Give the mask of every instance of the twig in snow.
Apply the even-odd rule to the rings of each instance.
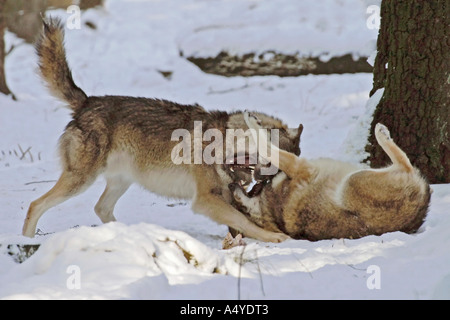
[[[20,160],[23,160],[28,152],[29,156],[30,154],[30,158],[31,162],[35,162],[34,161],[33,157],[30,151],[31,149],[31,147],[28,147],[24,152],[21,146],[20,147],[20,143],[18,146],[20,151],[23,154],[20,156]]]
[[[265,295],[265,294],[263,282],[261,270],[259,265],[259,261],[257,253],[257,250],[255,250],[255,254],[257,266],[257,269],[259,274],[261,290],[264,297]]]
[[[243,248],[240,255],[239,265],[238,280],[238,300],[241,300],[240,295],[241,274],[241,270],[243,262],[243,257],[246,246],[243,246]]]
[[[41,181],[34,181],[25,183],[25,185],[28,185],[42,183],[49,183],[58,181],[56,180],[43,180]]]

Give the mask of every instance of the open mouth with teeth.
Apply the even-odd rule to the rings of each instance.
[[[244,191],[247,197],[251,197],[258,196],[262,191],[265,185],[270,182],[270,181],[273,176],[261,176],[259,171],[262,165],[257,163],[257,157],[247,155],[243,156],[239,156],[235,155],[234,159],[228,160],[224,166],[230,176],[232,177],[233,181],[230,185],[230,189],[235,189],[233,188],[240,187]]]

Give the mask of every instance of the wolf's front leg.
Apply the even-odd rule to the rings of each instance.
[[[286,175],[292,179],[303,181],[308,181],[311,177],[313,173],[313,169],[309,162],[305,159],[299,158],[294,154],[278,148],[278,147],[270,143],[270,156],[265,156],[265,160],[271,163],[281,170],[286,173]],[[257,146],[259,155],[262,156],[261,149],[267,151],[268,149],[268,142],[269,140],[265,129],[262,129],[257,118],[245,111],[244,116],[245,122],[250,129],[254,129],[251,133]],[[260,135],[258,140],[256,132]]]
[[[241,232],[246,236],[265,242],[273,242],[278,243],[286,240],[290,238],[289,236],[283,233],[272,232],[262,229],[245,217],[245,215],[237,210],[229,204],[219,195],[214,194],[206,190],[197,190],[197,194],[192,205],[192,210],[197,213],[203,214],[209,217],[218,223],[227,225],[232,228]]]
[[[200,197],[202,198],[195,200],[192,206],[193,211],[208,216],[216,222],[227,225],[232,228],[242,232],[245,236],[253,238],[261,241],[279,243],[291,238],[289,236],[283,233],[278,233],[265,230],[259,227],[248,219],[241,213],[225,202],[218,197]]]

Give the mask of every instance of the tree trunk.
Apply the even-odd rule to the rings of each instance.
[[[431,183],[450,183],[450,5],[448,0],[399,0],[395,1],[383,0],[381,7],[381,27],[377,42],[378,51],[374,68],[374,82],[371,96],[380,88],[385,88],[384,94],[375,110],[370,132],[369,143],[366,149],[370,155],[367,159],[372,167],[380,167],[388,165],[390,161],[376,142],[373,132],[376,123],[380,122],[388,127],[394,140],[405,152],[413,163]]]
[[[44,14],[47,6],[47,0],[7,0],[5,8],[6,20],[6,24],[9,31],[14,33],[19,37],[30,43],[34,43],[42,28],[42,22],[41,13]]]
[[[10,90],[6,82],[5,71],[4,67],[5,61],[5,54],[6,56],[5,50],[4,35],[6,27],[6,22],[5,18],[4,11],[6,0],[0,0],[0,92],[6,95],[12,95],[13,99],[15,97],[14,96]]]

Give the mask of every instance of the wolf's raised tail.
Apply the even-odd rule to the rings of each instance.
[[[56,18],[50,18],[43,21],[44,26],[43,31],[36,44],[36,51],[39,57],[39,67],[41,75],[46,82],[52,94],[56,97],[68,103],[70,108],[75,112],[81,108],[87,99],[87,95],[73,82],[72,74],[67,62],[64,44],[64,26],[60,19]]]

